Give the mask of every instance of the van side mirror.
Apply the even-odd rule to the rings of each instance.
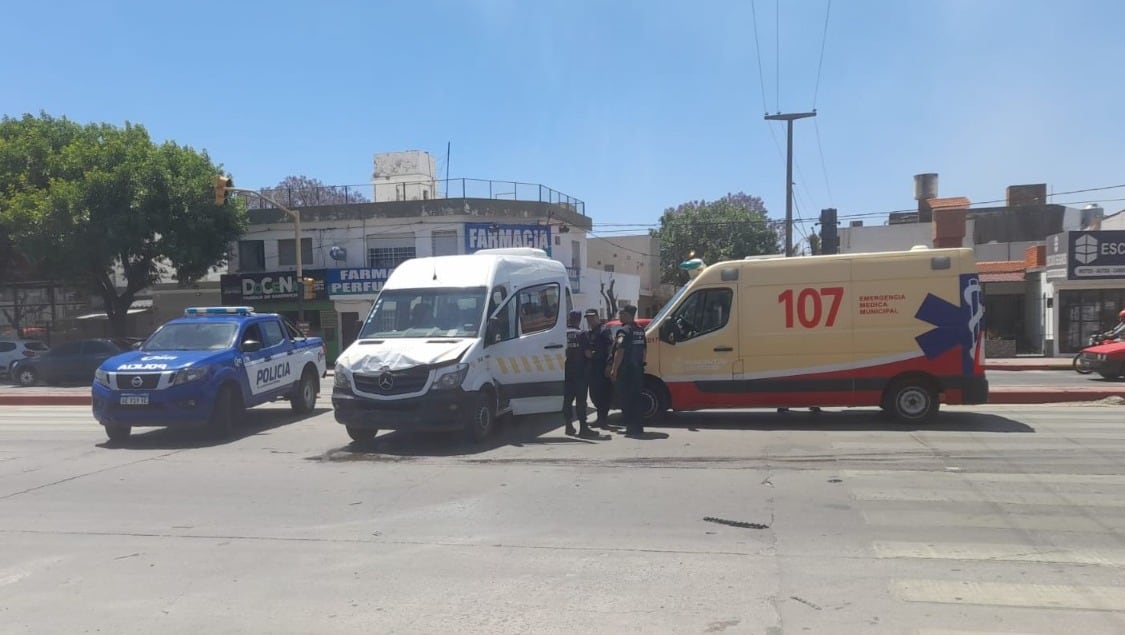
[[[664,320],[659,327],[659,339],[671,345],[675,345],[676,341],[674,324],[672,320]]]
[[[247,340],[242,343],[241,348],[243,352],[250,353],[257,352],[261,350],[262,346],[262,342],[255,340]]]

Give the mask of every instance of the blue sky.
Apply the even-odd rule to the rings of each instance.
[[[43,110],[78,121],[141,122],[155,137],[205,149],[231,172],[240,187],[269,187],[289,174],[304,174],[336,185],[369,183],[372,153],[419,148],[437,155],[444,172],[446,142],[452,142],[451,176],[536,181],[584,200],[599,232],[610,236],[655,223],[665,207],[740,190],[763,197],[772,217],[784,216],[784,124],[763,122],[763,112],[816,110],[818,118],[796,123],[797,200],[805,220],[834,205],[842,217],[912,207],[914,173],[939,172],[942,196],[965,195],[977,202],[1002,198],[1008,184],[1046,182],[1055,193],[1125,183],[1121,151],[1125,128],[1121,123],[1124,3],[1109,1],[991,0],[836,0],[831,6],[822,73],[816,87],[827,0],[702,0],[697,3],[646,0],[412,0],[408,2],[105,2],[22,3],[6,7],[0,113],[12,115]],[[1112,212],[1123,207],[1124,189],[1055,198],[1057,202],[1099,200]],[[755,13],[763,79],[755,50]]]

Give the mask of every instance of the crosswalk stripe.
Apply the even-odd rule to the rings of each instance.
[[[1064,474],[1042,473],[986,473],[959,471],[871,470],[849,470],[840,471],[841,477],[853,479],[875,479],[882,478],[899,481],[904,478],[913,477],[942,480],[960,480],[977,483],[1020,483],[1032,485],[1055,484],[1092,484],[1125,485],[1125,475],[1115,474]]]
[[[1022,531],[1076,532],[1087,533],[1104,533],[1108,531],[1125,531],[1125,515],[1110,515],[1100,514],[1096,519],[1072,515],[1006,514],[973,514],[962,511],[954,512],[927,510],[912,511],[908,514],[898,511],[868,511],[862,512],[867,524],[879,527],[915,528],[919,527],[940,528],[966,528],[1003,529]]]
[[[1059,608],[1085,610],[1125,611],[1125,587],[1053,585],[960,581],[928,580],[896,580],[892,586],[893,595],[905,601],[956,604],[1041,608]]]
[[[845,451],[865,450],[882,453],[897,451],[915,451],[932,448],[947,451],[964,451],[985,450],[992,451],[1001,448],[1007,453],[1031,450],[1086,451],[1091,447],[1103,447],[1110,446],[1120,449],[1125,449],[1125,438],[1111,438],[1093,437],[1087,438],[1069,437],[1052,441],[1040,441],[1032,440],[1020,441],[990,440],[977,442],[947,441],[941,439],[878,441],[838,441],[831,444],[833,449]]]
[[[865,501],[889,501],[951,503],[996,503],[1020,505],[1071,506],[1077,505],[1100,507],[1125,507],[1125,495],[1084,494],[1080,493],[1021,492],[1004,492],[986,493],[973,490],[944,490],[880,488],[856,488],[851,491],[853,499]]]
[[[1030,545],[970,543],[929,543],[886,541],[874,541],[873,547],[877,557],[885,559],[904,558],[915,559],[968,560],[1094,565],[1116,567],[1125,566],[1125,550],[1113,549],[1084,549],[1070,550],[1047,546],[1039,548]]]

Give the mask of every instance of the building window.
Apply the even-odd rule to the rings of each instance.
[[[607,272],[613,273],[615,269],[615,266],[611,264],[607,265],[604,265],[604,271]]]
[[[572,240],[572,247],[571,251],[572,261],[571,267],[576,270],[581,269],[581,243],[576,240]]]
[[[265,253],[263,240],[241,240],[239,243],[239,257],[238,266],[240,271],[247,271],[249,272],[265,270]]]
[[[367,266],[370,268],[380,268],[393,269],[403,262],[416,257],[416,249],[413,247],[379,247],[368,249],[368,262]]]
[[[295,239],[278,239],[278,262],[279,266],[296,266]],[[302,266],[311,265],[313,261],[312,238],[301,238],[301,248]]]
[[[459,253],[459,244],[457,230],[439,230],[432,233],[432,252],[434,256],[455,255]]]

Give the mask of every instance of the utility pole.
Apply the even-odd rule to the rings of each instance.
[[[768,121],[777,120],[787,121],[787,181],[786,194],[785,255],[790,258],[793,254],[792,230],[793,222],[792,212],[793,202],[793,122],[798,119],[816,117],[815,110],[811,112],[799,113],[779,113],[772,115],[765,115],[764,119]]]

